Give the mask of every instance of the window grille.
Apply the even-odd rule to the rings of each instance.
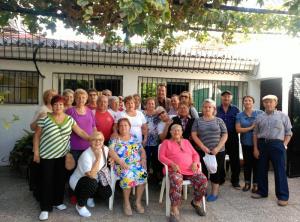
[[[9,104],[38,104],[39,81],[39,76],[37,72],[27,71],[5,70],[0,70],[0,92],[4,97],[4,103]]]

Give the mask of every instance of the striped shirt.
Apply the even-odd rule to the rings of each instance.
[[[42,132],[40,140],[40,157],[44,159],[52,159],[59,158],[65,156],[68,151],[69,153],[70,147],[70,135],[72,132],[72,127],[76,123],[73,118],[67,115],[64,120],[61,124],[57,124],[50,113],[47,116],[38,120],[37,125],[42,128]]]
[[[205,146],[211,150],[215,148],[219,143],[222,135],[228,131],[224,122],[221,118],[215,117],[214,119],[210,120],[204,120],[203,116],[194,121],[192,129],[192,132],[197,132],[198,137]],[[220,151],[221,152],[225,150],[223,146]]]

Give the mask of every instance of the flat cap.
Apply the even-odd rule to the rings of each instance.
[[[228,90],[226,90],[222,92],[221,95],[222,96],[226,94],[231,95],[232,95],[232,92]]]
[[[277,102],[278,101],[278,97],[275,95],[267,95],[263,97],[262,100],[263,101],[268,99],[273,100],[275,100]]]

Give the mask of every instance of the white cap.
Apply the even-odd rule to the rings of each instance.
[[[275,100],[277,102],[278,101],[278,97],[274,95],[267,95],[263,97],[262,100],[263,101],[268,99],[273,100]]]

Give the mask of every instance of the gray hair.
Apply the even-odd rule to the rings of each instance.
[[[115,101],[118,103],[119,103],[119,98],[116,96],[110,96],[109,98],[108,105],[109,103],[109,107],[111,107],[112,102]]]
[[[73,94],[74,96],[74,91],[71,89],[65,89],[63,92],[63,96],[66,96],[68,94]]]
[[[183,131],[182,126],[178,124],[175,124],[171,126],[171,130],[169,131],[172,131],[177,128],[178,128],[182,129],[180,130]]]
[[[205,99],[202,104],[202,108],[203,107],[205,103],[209,103],[214,107],[216,108],[216,102],[214,100],[207,98],[209,99]]]

